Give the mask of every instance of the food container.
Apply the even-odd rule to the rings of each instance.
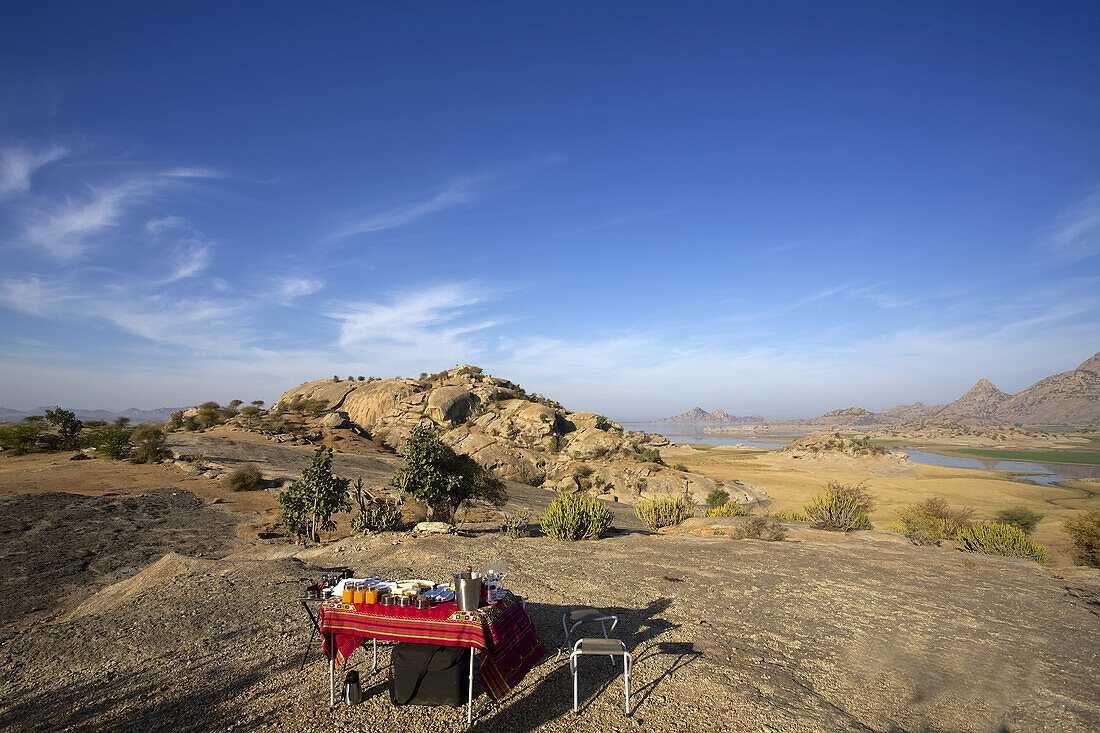
[[[430,608],[431,604],[430,600],[424,596],[417,596],[415,600],[415,605],[417,609],[421,610]]]
[[[395,605],[396,601],[394,596],[387,594],[382,597],[382,606],[391,606]]]
[[[407,607],[411,605],[411,600],[409,596],[405,595],[397,596],[398,606],[403,607]]]

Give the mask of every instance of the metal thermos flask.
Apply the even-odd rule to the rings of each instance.
[[[362,698],[358,671],[352,669],[346,675],[343,687],[343,698],[347,706],[356,705],[360,703]]]

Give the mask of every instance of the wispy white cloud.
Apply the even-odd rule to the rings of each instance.
[[[279,277],[274,282],[274,291],[277,301],[284,305],[288,305],[297,298],[308,296],[321,290],[325,284],[323,280],[300,277]]]
[[[54,146],[47,149],[35,152],[22,147],[13,147],[0,150],[0,198],[16,193],[29,190],[33,174],[40,168],[65,156],[67,151],[59,146]]]
[[[476,187],[486,176],[459,178],[449,183],[444,189],[427,199],[395,207],[388,210],[375,212],[345,226],[333,233],[329,238],[336,239],[361,234],[399,228],[413,223],[427,216],[459,205],[473,203],[476,199]]]
[[[204,271],[210,263],[211,242],[204,237],[183,218],[170,215],[148,221],[144,228],[155,238],[162,239],[173,235],[177,235],[170,257],[171,269],[170,274],[158,283],[165,284],[192,277]]]
[[[1100,254],[1100,187],[1097,187],[1075,204],[1062,211],[1056,218],[1043,244],[1044,249],[1052,260],[1058,263],[1072,263],[1087,259]]]
[[[87,251],[90,238],[120,224],[128,211],[133,207],[148,200],[166,188],[180,181],[220,175],[213,171],[197,169],[175,169],[159,173],[139,175],[109,186],[89,186],[85,197],[69,198],[44,207],[28,208],[22,212],[25,225],[22,234],[16,237],[15,243],[34,250],[59,263],[70,263],[81,258]],[[170,217],[153,222],[160,222],[171,221]]]
[[[63,284],[45,282],[36,275],[27,275],[19,278],[6,278],[0,281],[0,303],[12,310],[33,316],[49,316],[66,310],[68,304],[74,298]]]
[[[340,322],[339,346],[348,352],[375,360],[381,359],[407,371],[414,365],[448,363],[454,360],[477,358],[484,350],[467,338],[471,334],[492,327],[497,321],[471,319],[468,309],[487,300],[486,296],[471,284],[451,283],[415,291],[392,294],[385,302],[361,302],[348,304],[329,310],[327,316]]]

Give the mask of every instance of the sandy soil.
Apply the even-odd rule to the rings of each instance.
[[[871,517],[876,526],[884,529],[895,520],[901,507],[932,496],[944,496],[952,505],[973,506],[979,518],[991,518],[998,510],[1022,504],[1045,515],[1035,533],[1035,539],[1051,551],[1051,564],[1058,566],[1072,565],[1070,541],[1060,526],[1062,522],[1082,509],[1100,506],[1100,481],[1087,480],[1068,482],[1065,487],[1048,487],[1011,480],[1009,472],[924,465],[887,457],[854,457],[840,456],[797,459],[777,452],[721,446],[694,445],[662,448],[662,455],[668,463],[681,463],[693,470],[721,480],[742,480],[765,489],[773,501],[770,510],[799,510],[830,481],[851,484],[864,482],[877,501]]]
[[[783,543],[643,531],[625,506],[612,505],[619,530],[603,541],[567,544],[540,537],[511,540],[498,534],[416,538],[407,532],[346,539],[306,548],[240,529],[263,520],[274,501],[274,493],[231,494],[217,481],[187,477],[177,469],[40,456],[0,460],[0,494],[6,523],[0,526],[0,555],[13,576],[4,590],[26,588],[47,572],[46,589],[64,589],[19,602],[41,610],[8,619],[0,643],[0,728],[18,730],[236,729],[438,731],[464,728],[464,711],[450,708],[393,708],[385,691],[385,669],[365,682],[363,705],[328,708],[326,666],[315,648],[304,670],[298,670],[310,623],[296,600],[304,582],[327,568],[348,566],[363,574],[443,579],[465,564],[507,571],[511,588],[527,598],[529,611],[548,647],[559,645],[561,612],[578,605],[601,606],[621,615],[621,634],[636,655],[633,717],[623,715],[621,677],[603,660],[585,659],[581,671],[582,716],[573,716],[567,663],[552,657],[536,668],[505,704],[488,710],[474,727],[485,731],[543,730],[916,731],[1084,731],[1100,729],[1100,691],[1094,680],[1100,657],[1100,573],[911,545],[895,535],[867,532],[840,535],[801,529]],[[212,461],[253,461],[295,475],[308,461],[311,449],[187,435]],[[382,456],[337,456],[337,469],[376,471],[380,481],[392,460]],[[769,488],[766,477],[806,469],[756,464],[756,458],[738,458],[746,479]],[[511,507],[530,506],[536,514],[552,493],[512,484]],[[890,482],[914,479],[904,472],[878,477]],[[368,658],[358,653],[352,660],[363,671]]]

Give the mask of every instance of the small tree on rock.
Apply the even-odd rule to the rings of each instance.
[[[290,488],[279,497],[281,520],[288,533],[299,539],[306,537],[315,542],[320,541],[320,531],[333,531],[337,527],[331,518],[332,514],[340,512],[350,512],[351,506],[348,496],[350,480],[334,475],[331,468],[332,450],[323,446],[315,452],[310,466],[302,471],[300,478],[292,484]]]
[[[405,449],[405,467],[394,476],[392,484],[428,505],[429,518],[451,522],[459,509],[475,501],[483,501],[498,507],[506,503],[507,495],[503,483],[467,455],[459,455],[423,426],[416,426],[410,432]]]

